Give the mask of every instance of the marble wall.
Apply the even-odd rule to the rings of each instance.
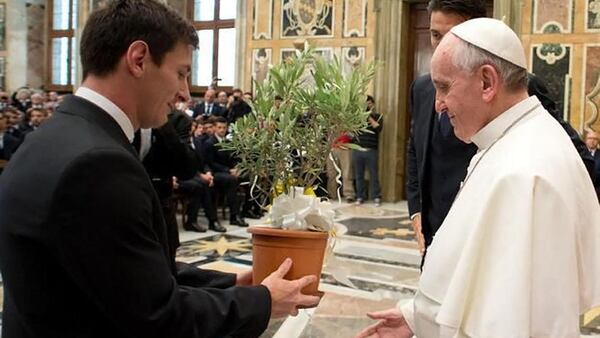
[[[372,2],[365,0],[251,0],[246,2],[247,9],[246,40],[246,64],[251,66],[244,69],[245,74],[242,88],[250,90],[253,86],[253,80],[262,81],[266,78],[265,72],[270,64],[277,63],[295,49],[294,43],[300,40],[308,40],[328,57],[336,55],[344,64],[346,70],[374,59],[374,29],[375,15]]]
[[[32,87],[37,88],[41,88],[44,83],[45,53],[45,32],[46,28],[45,13],[45,4],[28,3],[30,4],[26,4],[27,22],[27,84]]]
[[[0,33],[4,38],[0,47],[0,88],[11,91],[23,86],[41,87],[43,83],[45,60],[45,46],[44,42],[45,32],[45,0],[5,0],[0,2],[4,7],[4,13],[0,12],[0,16],[4,15],[4,31]]]
[[[531,71],[543,79],[564,115],[579,132],[589,129],[600,130],[600,118],[598,113],[600,109],[600,34],[600,0],[531,0],[524,3],[521,25],[521,36],[529,55]]]

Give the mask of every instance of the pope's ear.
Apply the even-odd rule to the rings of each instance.
[[[142,77],[147,65],[146,62],[151,62],[150,58],[150,54],[148,45],[143,41],[139,40],[132,42],[126,52],[125,57],[126,64],[129,71],[133,76],[137,78]]]
[[[498,92],[500,84],[500,77],[498,73],[494,67],[490,65],[484,65],[480,68],[482,91],[484,101],[488,102],[492,100]]]

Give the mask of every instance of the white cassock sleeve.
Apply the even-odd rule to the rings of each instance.
[[[462,243],[459,249],[452,252],[458,256],[455,268],[445,276],[451,278],[442,283],[447,285],[436,320],[438,324],[456,328],[460,332],[472,337],[579,337],[579,314],[593,306],[598,305],[600,300],[599,274],[600,260],[600,207],[587,203],[577,204],[570,201],[576,200],[594,199],[591,190],[574,187],[567,191],[563,185],[556,185],[540,177],[513,174],[489,183],[495,185],[485,193],[472,201],[479,210],[458,207],[454,212],[469,214],[468,222],[467,231],[457,231],[468,238],[453,238]],[[427,264],[425,269],[442,269],[443,259]],[[452,239],[453,234],[447,233],[435,240],[441,240],[439,244]],[[430,280],[423,283],[427,294],[427,286],[436,284]],[[448,220],[444,225],[452,226],[452,219]],[[578,199],[569,194],[583,194]],[[436,298],[435,286],[431,294]],[[566,200],[562,195],[570,195]]]
[[[405,319],[407,323],[413,332],[415,331],[414,318],[414,298],[409,298],[411,299],[399,301],[396,306],[399,311],[401,312]]]

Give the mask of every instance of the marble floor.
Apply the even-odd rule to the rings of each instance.
[[[376,207],[369,203],[358,206],[344,203],[336,204],[336,215],[337,237],[332,256],[328,259],[322,273],[319,289],[325,293],[317,308],[301,310],[298,316],[271,321],[268,328],[261,337],[291,338],[298,337],[352,337],[362,328],[373,322],[365,316],[366,312],[385,309],[393,306],[399,300],[410,298],[414,293],[418,284],[420,258],[411,228],[405,201]],[[252,253],[250,237],[246,228],[227,225],[228,233],[221,234],[210,231],[203,233],[180,231],[181,246],[178,252],[178,259],[204,268],[235,272],[251,269]],[[600,307],[581,317],[581,337],[600,337]],[[260,224],[262,220],[248,220],[251,225]],[[2,287],[0,279],[0,304],[2,304]],[[199,221],[205,220],[201,215]]]

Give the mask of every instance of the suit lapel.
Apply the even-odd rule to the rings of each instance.
[[[418,113],[426,121],[422,124],[425,128],[424,139],[422,140],[423,148],[423,161],[420,162],[419,175],[419,181],[422,182],[425,168],[425,164],[428,160],[429,148],[433,123],[435,116],[435,89],[432,82],[430,77],[428,77],[428,80],[422,90],[422,94],[421,99],[423,100],[423,104],[419,107],[424,111]]]

